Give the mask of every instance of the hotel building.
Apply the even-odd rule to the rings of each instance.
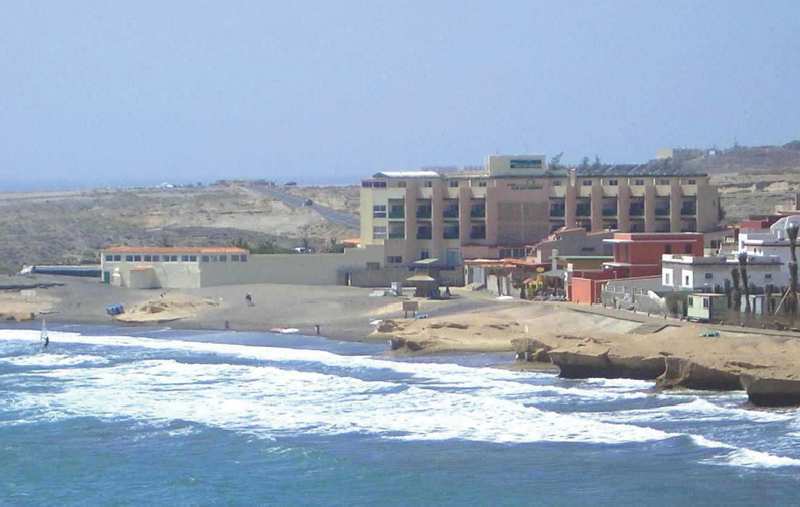
[[[483,171],[476,173],[443,173],[428,171],[380,172],[361,183],[361,245],[383,245],[386,265],[404,265],[423,258],[438,258],[443,265],[458,266],[463,259],[521,257],[525,256],[525,246],[535,244],[557,229],[579,227],[591,232],[614,230],[622,232],[704,232],[716,229],[719,217],[719,199],[716,189],[709,184],[708,176],[687,171],[670,159],[652,161],[646,164],[581,167],[571,170],[549,168],[543,155],[500,156],[490,155]]]

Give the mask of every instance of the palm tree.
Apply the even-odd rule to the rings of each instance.
[[[751,311],[751,306],[749,298],[749,290],[747,270],[746,266],[748,260],[748,256],[747,252],[740,252],[738,255],[739,269],[741,277],[742,285],[744,290],[745,298],[745,311],[748,315]]]
[[[799,229],[796,223],[789,222],[785,228],[790,244],[790,251],[791,259],[788,265],[790,276],[790,283],[791,299],[790,310],[793,315],[797,315],[798,304],[797,297],[798,275],[798,268],[796,251],[798,232]]]
[[[732,284],[731,299],[733,304],[732,307],[734,310],[738,312],[740,308],[740,297],[741,297],[739,285],[740,285],[740,274],[738,268],[733,268],[731,271]]]

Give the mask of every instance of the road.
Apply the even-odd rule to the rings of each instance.
[[[308,207],[315,211],[324,218],[332,223],[356,230],[360,230],[360,221],[359,217],[350,213],[340,211],[314,203]],[[296,196],[275,188],[266,188],[264,191],[273,197],[280,200],[288,206],[295,208],[304,206],[305,198]]]

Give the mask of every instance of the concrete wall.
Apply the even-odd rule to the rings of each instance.
[[[196,263],[185,263],[179,262],[146,264],[142,263],[119,262],[107,265],[103,268],[112,274],[118,272],[121,277],[122,286],[132,288],[173,288],[180,289],[201,287],[200,266]],[[142,270],[145,266],[150,269]]]
[[[345,273],[366,269],[368,262],[383,264],[383,248],[378,246],[346,249],[343,254],[275,254],[251,255],[247,263],[220,263],[202,264],[201,269],[201,286],[209,286],[231,284],[264,283],[307,285],[328,285],[345,284]]]

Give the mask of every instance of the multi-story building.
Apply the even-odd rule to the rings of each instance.
[[[703,232],[715,229],[719,218],[719,198],[707,175],[688,172],[670,159],[654,161],[640,165],[587,166],[571,170],[549,168],[543,155],[493,156],[488,157],[484,171],[473,173],[441,173],[432,171],[381,172],[362,182],[361,201],[361,241],[363,245],[384,245],[386,265],[403,265],[422,258],[438,258],[445,265],[459,265],[464,258],[524,257],[526,245],[536,244],[550,233],[563,227],[580,227],[592,232],[615,230],[624,232]]]

